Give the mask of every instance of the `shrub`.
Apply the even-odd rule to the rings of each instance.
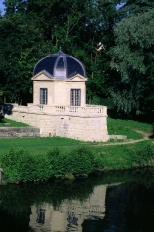
[[[1,159],[3,171],[4,173],[4,178],[7,179],[15,180],[19,179],[19,173],[17,161],[20,155],[20,151],[16,151],[12,148],[7,154],[3,155]]]
[[[95,162],[94,155],[88,147],[79,147],[79,148],[72,150],[69,154],[68,161],[70,166],[69,171],[76,176],[80,176],[81,175],[86,176],[90,173],[94,171],[95,166]]]
[[[154,156],[154,147],[151,143],[147,143],[143,149],[141,151],[141,149],[137,151],[130,151],[129,156],[131,160],[135,165],[142,166],[146,165],[153,160]],[[132,162],[131,165],[132,167]]]
[[[48,162],[48,166],[52,169],[52,173],[54,177],[55,176],[57,177],[65,175],[65,157],[61,154],[59,149],[57,148],[52,149],[54,150],[49,150],[47,154]]]
[[[154,146],[152,144],[148,143],[147,143],[143,150],[138,151],[137,153],[138,163],[141,165],[148,164],[146,163],[151,162],[154,157]]]
[[[26,182],[24,181],[32,181],[37,182],[35,181],[45,180],[49,179],[52,175],[52,173],[47,164],[47,160],[46,157],[40,155],[34,156],[30,156],[30,155],[23,152],[23,154],[22,152],[20,158],[18,161],[19,169],[18,167],[19,173],[19,180]]]
[[[3,156],[1,162],[2,162],[2,166],[4,170],[4,178],[13,181],[24,181],[22,182],[31,181],[37,181],[47,179],[51,177],[52,173],[50,167],[47,167],[47,158],[40,155],[36,156],[33,156],[29,154],[26,150],[22,149],[16,151],[13,149],[11,149],[10,152]]]

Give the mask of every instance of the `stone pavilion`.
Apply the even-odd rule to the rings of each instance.
[[[76,58],[64,53],[61,50],[54,54],[44,57],[35,65],[32,78],[33,84],[33,103],[28,103],[27,106],[22,106],[17,104],[13,104],[12,114],[4,116],[7,118],[26,123],[32,126],[40,128],[40,136],[58,136],[65,137],[87,141],[107,141],[109,138],[107,128],[107,106],[90,105],[86,104],[86,84],[87,78],[85,69],[82,63]]]

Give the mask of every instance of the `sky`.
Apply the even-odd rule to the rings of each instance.
[[[2,13],[3,15],[4,11],[4,6],[2,2],[4,1],[2,0],[0,0],[0,10]]]
[[[3,1],[5,0],[0,0],[0,12],[1,10],[3,16],[4,13],[4,8]],[[117,6],[117,10],[118,9],[125,4],[118,4]]]

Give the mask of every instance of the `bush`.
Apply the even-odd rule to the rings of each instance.
[[[19,179],[19,173],[17,161],[18,161],[20,155],[20,151],[16,151],[13,149],[11,149],[8,153],[4,155],[4,157],[3,155],[1,160],[2,164],[1,163],[3,170],[4,174],[4,178],[6,179],[17,180]]]
[[[69,154],[68,160],[66,160],[70,163],[68,165],[70,166],[69,169],[70,172],[76,176],[80,176],[81,175],[86,176],[90,173],[94,171],[95,167],[95,162],[94,155],[88,147],[79,147],[79,148],[72,150]]]
[[[1,160],[3,169],[4,169],[4,178],[8,180],[15,181],[24,181],[22,182],[31,181],[37,181],[41,180],[48,179],[52,176],[52,173],[50,167],[47,167],[47,158],[39,155],[40,156],[33,156],[29,154],[26,150],[22,149],[16,151],[13,149],[11,149],[10,152],[3,156]]]
[[[68,156],[64,155],[61,154],[59,149],[58,148],[54,148],[53,150],[48,151],[47,155],[48,161],[48,163],[50,167],[52,170],[52,172],[53,176],[58,177],[64,176],[67,172],[67,164],[66,166],[67,160],[66,162],[67,157]]]
[[[4,178],[11,182],[22,181],[24,182],[29,181],[38,181],[50,179],[52,176],[57,177],[74,178],[74,176],[87,176],[91,173],[95,171],[101,171],[104,167],[108,170],[118,169],[122,168],[143,167],[147,165],[152,164],[154,157],[154,146],[149,143],[141,149],[137,151],[133,149],[127,150],[122,149],[122,154],[117,153],[119,150],[116,151],[114,147],[114,152],[116,152],[116,156],[110,152],[106,155],[98,153],[94,154],[91,147],[82,146],[75,149],[68,153],[64,153],[64,151],[60,151],[58,148],[48,151],[48,153],[44,155],[33,155],[29,154],[26,150],[20,149],[16,151],[12,149],[6,154],[2,156],[1,161],[1,166],[4,171]]]
[[[148,142],[142,150],[134,151],[135,152],[131,151],[129,155],[131,157],[131,161],[135,164],[139,166],[144,166],[151,162],[153,160],[154,156],[154,146],[151,144],[149,143]]]
[[[151,162],[154,157],[154,146],[152,144],[148,143],[147,144],[144,148],[144,149],[139,151],[137,154],[138,162],[140,165],[144,165],[148,163],[149,162]]]
[[[86,176],[93,171],[102,169],[102,163],[99,157],[93,154],[89,147],[82,146],[84,147],[79,147],[75,149],[74,149],[69,153],[68,154],[60,152],[61,151],[57,148],[54,149],[49,151],[47,155],[48,157],[49,162],[52,168],[53,174],[53,175],[57,177],[66,176],[72,176],[72,174],[75,176]]]

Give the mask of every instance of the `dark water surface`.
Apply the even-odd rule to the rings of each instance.
[[[87,179],[77,180],[73,182],[62,181],[51,182],[39,184],[15,185],[0,186],[0,232],[63,232],[67,231],[100,232],[154,232],[154,170],[145,169],[141,171],[122,173],[116,173],[104,174],[103,176],[91,177]]]

